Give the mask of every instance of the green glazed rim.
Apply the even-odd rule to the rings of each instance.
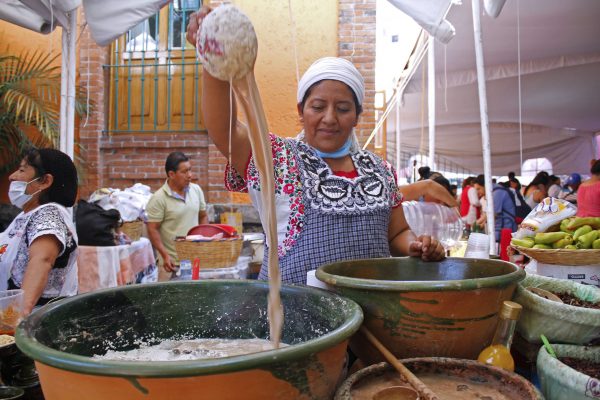
[[[507,274],[496,276],[482,278],[455,280],[400,281],[357,278],[333,274],[327,271],[335,266],[344,262],[335,263],[324,265],[318,268],[316,272],[316,277],[329,285],[336,287],[382,291],[400,291],[407,292],[430,291],[442,291],[473,290],[485,288],[500,288],[515,284],[527,277],[525,271],[513,264],[505,261],[488,259],[481,261],[490,264],[497,264],[511,267],[514,271]],[[411,257],[395,257],[389,258],[376,259],[379,262],[392,262],[395,260],[411,259]],[[463,262],[479,262],[479,260],[454,257],[449,257],[445,260],[459,260]],[[373,262],[375,259],[367,259],[363,260],[358,260],[346,261],[349,263]]]
[[[163,361],[151,362],[95,360],[90,357],[68,353],[53,349],[41,343],[30,335],[30,331],[46,314],[59,307],[84,298],[118,290],[130,290],[137,289],[137,285],[99,290],[51,303],[37,310],[21,322],[17,328],[15,336],[17,345],[22,352],[37,361],[52,367],[83,374],[130,378],[169,378],[219,374],[254,369],[268,369],[271,364],[299,360],[333,347],[350,338],[359,328],[363,320],[363,312],[359,305],[352,300],[321,289],[305,286],[282,285],[282,290],[291,293],[308,293],[324,298],[343,300],[348,304],[348,318],[340,326],[328,333],[314,339],[275,350],[216,359],[176,361]],[[262,286],[268,289],[267,282],[246,280],[206,280],[202,281],[179,282],[176,284],[203,285],[249,285]],[[174,283],[150,283],[143,286],[171,285]]]

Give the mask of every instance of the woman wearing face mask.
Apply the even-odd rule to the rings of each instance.
[[[11,289],[24,289],[24,312],[26,316],[37,305],[43,305],[55,297],[75,295],[77,291],[77,267],[76,262],[77,236],[71,217],[66,208],[74,204],[77,192],[77,174],[74,164],[66,154],[54,149],[32,149],[27,151],[18,168],[10,177],[9,197],[12,204],[23,210],[0,236],[0,290]]]

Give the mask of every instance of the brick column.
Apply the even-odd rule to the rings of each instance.
[[[210,143],[208,150],[208,180],[209,202],[214,204],[223,203],[229,203],[231,200],[229,192],[226,191],[224,185],[224,173],[227,161],[227,160],[220,152],[214,144],[208,139]]]
[[[103,161],[100,152],[100,141],[105,122],[106,111],[105,106],[107,100],[109,84],[105,80],[102,65],[110,63],[109,47],[99,47],[91,37],[90,29],[86,28],[81,35],[79,41],[79,86],[89,93],[89,97],[93,105],[93,110],[86,119],[85,115],[79,122],[79,133],[80,155],[83,162],[83,172],[80,183],[80,197],[85,199],[96,189],[104,186],[102,172]]]
[[[365,143],[375,125],[374,101],[375,97],[375,67],[376,45],[376,0],[339,0],[338,55],[351,61],[361,73],[365,81],[365,97],[363,103],[363,111],[356,129],[356,133],[361,144]],[[373,141],[368,149],[373,149]]]

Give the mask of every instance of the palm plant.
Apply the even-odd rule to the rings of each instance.
[[[12,55],[7,47],[4,51],[0,51],[0,174],[5,173],[15,168],[19,161],[24,148],[31,145],[50,147],[57,147],[59,134],[60,88],[61,79],[60,68],[55,62],[58,55],[53,56],[41,51],[25,52],[20,55]],[[76,112],[80,115],[85,113],[85,104],[81,101],[83,93],[79,87],[75,104]],[[34,127],[38,134],[26,134],[27,127]]]

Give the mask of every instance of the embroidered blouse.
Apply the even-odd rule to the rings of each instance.
[[[327,213],[346,214],[368,214],[383,206],[393,208],[401,204],[402,198],[396,183],[394,169],[390,164],[368,151],[361,151],[351,154],[357,177],[336,176],[322,159],[318,157],[311,147],[304,143],[292,138],[283,138],[270,134],[274,167],[276,213],[277,213],[278,252],[280,257],[285,256],[294,246],[303,232],[308,207]],[[248,192],[254,205],[262,216],[263,211],[260,199],[260,188],[259,175],[253,157],[250,157],[244,176],[240,175],[234,168],[228,165],[225,174],[225,184],[227,189],[231,191]]]

